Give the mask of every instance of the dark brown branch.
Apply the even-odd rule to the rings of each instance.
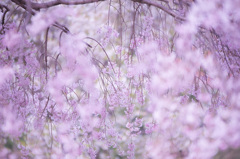
[[[9,10],[10,9],[6,6],[2,4],[0,4],[0,8],[3,13],[2,18],[2,27],[4,25],[5,17],[7,13]],[[4,10],[5,8],[5,12]]]
[[[79,5],[91,3],[102,1],[105,1],[103,0],[77,0],[73,1],[65,0],[52,0],[54,1],[40,3],[30,2],[31,8],[35,10],[39,10],[41,9],[48,8],[59,5]],[[26,5],[26,0],[11,0],[14,2],[18,4],[19,5],[21,4]]]
[[[185,21],[186,19],[183,17],[179,15],[171,10],[170,10],[164,6],[159,3],[156,2],[151,0],[132,0],[133,2],[137,2],[139,3],[151,5],[156,7],[162,10],[173,17],[177,19]]]
[[[12,2],[13,2],[24,9],[31,14],[34,15],[36,14],[36,11],[32,10],[34,8],[27,8],[27,4],[26,4],[25,0],[12,0]],[[62,30],[66,33],[70,33],[69,32],[68,28],[67,28],[64,26],[56,22],[53,24],[53,26],[58,28]],[[33,3],[29,4],[32,5],[32,4]]]
[[[30,6],[28,6],[27,5],[26,0],[11,0],[12,2],[21,7],[33,15],[35,15],[35,12],[31,9],[30,9],[31,3],[29,2],[28,1],[28,5],[30,5]]]

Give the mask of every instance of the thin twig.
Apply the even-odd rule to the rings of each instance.
[[[45,40],[45,48],[44,53],[45,51],[45,56],[46,70],[46,81],[48,81],[48,77],[47,74],[48,76],[47,67],[48,67],[47,58],[48,54],[47,56],[47,46],[48,38],[49,26],[46,31]]]

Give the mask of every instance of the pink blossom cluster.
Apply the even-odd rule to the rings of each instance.
[[[82,159],[89,158],[93,159],[118,158],[186,159],[239,158],[240,138],[240,79],[239,46],[240,2],[236,0],[196,0],[171,0],[167,1],[141,0],[120,1],[116,0],[101,2],[89,0],[81,1],[42,1],[12,0],[0,5],[2,20],[0,31],[0,158],[21,159],[39,158],[64,159],[77,158]],[[71,24],[71,18],[84,18],[84,12],[78,13],[86,9],[96,20],[101,19],[94,12],[101,12],[107,18],[102,22],[103,26],[90,26],[98,30],[96,34],[92,35],[88,31],[71,32],[67,26]]]

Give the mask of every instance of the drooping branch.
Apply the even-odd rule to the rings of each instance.
[[[52,1],[44,3],[33,3],[33,2],[31,3],[32,7],[32,8],[37,10],[39,9],[52,7],[58,5],[79,5],[91,3],[102,1],[105,1],[103,0],[78,0],[74,1],[64,0],[54,0],[56,1]]]
[[[151,5],[156,7],[162,10],[173,17],[177,19],[185,21],[186,19],[183,17],[179,15],[171,10],[170,10],[164,6],[159,3],[155,2],[151,0],[132,0],[133,2],[137,2],[139,3]]]
[[[103,1],[106,1],[104,0],[77,0],[73,1],[63,0],[55,0],[48,2],[39,3],[26,1],[27,0],[10,0],[13,2],[17,4],[26,9],[26,4],[28,4],[29,3],[31,8],[34,10],[38,10],[46,8],[48,8],[59,5],[80,5],[92,3]],[[167,8],[161,4],[157,2],[150,0],[131,0],[131,1],[140,3],[154,6],[162,10],[173,17],[177,19],[185,21],[185,18],[179,15],[175,12]],[[161,1],[166,2],[165,0],[161,0]]]
[[[29,2],[32,9],[36,10],[45,9],[43,8],[48,8],[59,5],[79,5],[91,3],[102,1],[105,1],[103,0],[77,0],[73,1],[65,0],[52,0],[54,1],[39,3],[33,2]],[[25,5],[26,4],[26,0],[12,0],[13,2],[19,4],[17,5],[21,4]]]

